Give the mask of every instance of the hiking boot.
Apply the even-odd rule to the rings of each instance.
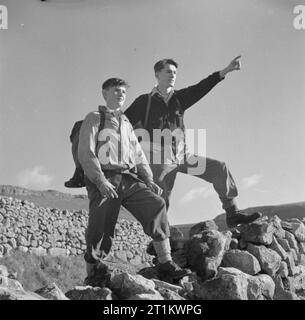
[[[109,281],[110,277],[110,274],[107,265],[99,262],[95,264],[87,264],[87,275],[88,274],[84,281],[84,285],[86,286],[99,287],[105,287]],[[89,269],[88,267],[89,265],[90,267]]]
[[[76,168],[74,174],[72,178],[64,183],[64,186],[68,188],[80,188],[85,186],[84,175],[84,170],[83,172],[82,168]]]
[[[252,222],[262,217],[262,213],[260,212],[255,212],[249,215],[247,215],[236,209],[238,208],[234,205],[235,206],[230,207],[227,209],[226,210],[226,221],[227,225],[229,228],[233,228],[239,225],[240,224],[247,224]]]
[[[178,280],[184,277],[185,276],[190,275],[192,272],[188,269],[183,269],[178,266],[175,262],[171,261],[167,261],[166,263],[160,263],[157,265],[157,269],[160,280],[163,280],[168,281],[164,279],[167,279]]]

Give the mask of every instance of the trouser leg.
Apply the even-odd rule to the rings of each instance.
[[[111,199],[103,198],[95,185],[86,178],[86,187],[88,192],[89,204],[89,215],[87,228],[85,234],[87,249],[84,257],[86,262],[91,264],[99,261],[109,253],[112,245],[112,239],[114,236],[115,225],[118,217],[121,203],[121,199]]]
[[[168,210],[170,202],[170,198],[172,190],[173,189],[176,178],[177,173],[178,171],[178,167],[175,168],[170,171],[166,175],[162,180],[159,179],[160,175],[161,175],[164,168],[164,165],[160,164],[152,164],[151,167],[154,177],[154,182],[159,185],[160,188],[162,188],[163,192],[161,196],[165,201],[167,210]]]
[[[221,200],[223,209],[226,209],[236,204],[235,203],[234,199],[238,194],[237,187],[230,171],[225,163],[211,158],[206,158],[195,155],[189,155],[185,164],[181,168],[181,172],[188,174],[191,174],[212,184],[220,199]]]
[[[165,201],[159,196],[154,193],[141,181],[128,174],[124,174],[122,184],[122,204],[141,224],[145,233],[150,236],[153,240],[160,241],[169,237],[169,229]]]
[[[167,217],[165,201],[159,196],[154,193],[143,183],[139,181],[132,176],[126,175],[123,179],[122,190],[123,188],[123,198],[122,205],[131,212],[141,224],[145,233],[153,238],[153,243],[159,262],[164,263],[172,260],[169,239],[170,232],[169,231],[169,225]]]

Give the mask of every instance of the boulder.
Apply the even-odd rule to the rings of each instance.
[[[226,268],[220,267],[219,269],[218,278],[226,274],[230,274],[231,275],[245,278],[247,281],[247,300],[263,300],[267,299],[270,300],[273,298],[275,287],[275,285],[271,277],[265,274],[261,274],[254,276],[245,273],[235,268]]]
[[[283,284],[282,279],[278,274],[274,279],[275,285],[275,291],[273,299],[276,300],[300,300],[300,299],[295,292],[291,292],[285,289]]]
[[[214,277],[217,273],[217,270],[221,263],[224,254],[226,250],[228,250],[231,240],[231,232],[220,232],[216,230],[208,230],[203,232],[199,235],[194,235],[191,240],[187,243],[186,250],[186,254],[187,262],[191,269],[194,271],[204,280]]]
[[[115,275],[111,278],[111,282],[110,287],[121,299],[125,299],[134,296],[134,295],[146,293],[151,294],[156,294],[155,286],[156,288],[155,283],[151,280],[147,279],[140,275],[131,275],[127,272],[123,272]]]
[[[259,246],[248,243],[247,250],[248,251],[256,257],[260,264],[262,270],[272,277],[274,277],[280,266],[281,260],[281,258],[278,253],[271,249],[269,249],[264,246]]]
[[[269,245],[271,244],[273,239],[273,235],[275,231],[275,228],[273,223],[259,219],[249,224],[242,225],[240,229],[241,234],[241,238],[248,242],[260,245],[261,244],[265,245]]]
[[[275,284],[272,278],[269,276],[265,274],[260,274],[253,277],[257,279],[258,279],[260,288],[261,288],[261,293],[263,297],[269,300],[273,299],[275,291]]]
[[[214,220],[208,220],[206,221],[205,221],[198,223],[191,227],[191,228],[189,231],[189,239],[190,239],[196,234],[200,234],[204,231],[214,230],[218,230],[218,227]]]
[[[305,242],[305,228],[304,224],[300,221],[289,222],[283,221],[282,222],[282,227],[287,231],[292,233],[299,242]]]
[[[261,269],[260,265],[257,259],[250,253],[249,252],[236,249],[237,250],[230,250],[226,252],[225,253],[222,262],[222,266],[227,267],[231,267],[236,268],[244,272],[245,273],[252,275],[257,274]]]
[[[49,300],[69,300],[61,290],[55,283],[51,283],[53,284],[48,285],[37,290],[34,292],[45,298]]]
[[[199,286],[194,287],[195,295],[198,299],[208,300],[248,300],[248,282],[247,277],[243,274],[231,274],[219,274],[216,278],[210,279],[204,282]]]

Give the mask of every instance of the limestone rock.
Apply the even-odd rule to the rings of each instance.
[[[303,242],[305,242],[305,228],[304,224],[300,221],[296,220],[296,221],[289,222],[285,221],[282,221],[282,228],[292,233],[298,241]]]
[[[214,277],[217,273],[217,270],[221,263],[225,250],[227,250],[231,241],[231,233],[226,233],[215,230],[210,230],[208,231],[204,231],[199,235],[194,235],[187,245],[186,250],[186,255],[187,261],[191,269],[194,271],[204,280]]]
[[[273,297],[275,288],[275,284],[270,276],[264,274],[260,274],[255,276],[252,276],[241,271],[235,268],[230,268],[232,267],[226,268],[220,267],[219,269],[218,278],[228,274],[233,276],[245,278],[247,281],[247,300],[264,300],[266,299],[271,300]]]
[[[293,234],[288,231],[285,230],[285,239],[288,241],[290,249],[292,249],[296,250],[297,253],[299,253],[299,250],[297,242]]]
[[[304,293],[305,291],[305,267],[303,266],[298,266],[298,273],[297,273],[292,277],[288,277],[288,279],[293,290],[290,290],[297,293],[299,292]]]
[[[238,250],[230,250],[226,252],[225,253],[222,261],[222,265],[225,267],[233,267],[238,269],[244,272],[245,273],[252,275],[257,274],[261,269],[260,265],[257,259],[250,253],[246,251],[242,251],[237,249]]]
[[[37,290],[34,292],[45,298],[49,300],[69,300],[61,290],[55,283],[51,283],[53,284],[48,285]]]
[[[155,283],[151,280],[147,279],[140,275],[131,275],[125,272],[112,276],[111,283],[110,287],[115,293],[120,294],[120,298],[128,298],[138,294],[148,293],[151,294],[155,294],[156,292],[155,287]]]
[[[198,223],[191,227],[190,231],[189,232],[189,239],[190,239],[196,234],[200,234],[204,231],[214,230],[218,230],[218,226],[216,224],[214,220],[209,220],[205,221]]]
[[[0,300],[48,300],[42,297],[37,294],[23,290],[11,290],[7,288],[1,287],[0,288]]]
[[[293,292],[291,292],[287,290],[285,290],[281,277],[278,275],[274,278],[275,286],[274,300],[300,300],[300,298]]]
[[[278,270],[280,266],[281,260],[281,258],[278,253],[277,253],[271,249],[269,249],[264,246],[259,246],[249,243],[247,247],[247,251],[248,251],[256,257],[260,264],[262,270],[272,277],[275,276],[275,275]]]
[[[67,297],[71,300],[113,300],[112,292],[109,288],[103,287],[105,288],[86,286],[76,286],[70,290],[66,292],[65,296]]]
[[[159,289],[167,289],[176,293],[182,293],[183,290],[181,286],[176,285],[156,279],[152,279],[152,280],[155,284],[155,289],[159,291]]]
[[[0,276],[7,277],[8,277],[9,274],[8,271],[7,267],[4,265],[0,265]]]
[[[268,245],[272,243],[273,235],[275,231],[275,228],[273,223],[259,219],[249,224],[242,225],[240,230],[242,239],[243,239],[247,242],[258,244]]]
[[[269,276],[265,274],[258,274],[260,275],[256,275],[254,278],[258,279],[259,283],[260,283],[261,293],[265,298],[269,300],[273,299],[275,291],[275,284],[272,278]]]
[[[287,265],[288,269],[288,272],[289,276],[293,276],[296,272],[296,268],[294,258],[292,252],[288,252],[287,255],[287,259],[285,261]]]
[[[286,260],[287,256],[287,254],[282,246],[280,245],[275,236],[273,236],[273,240],[270,246],[270,250],[271,249],[278,253],[280,256],[282,260]]]
[[[279,243],[286,252],[291,250],[290,249],[290,248],[288,240],[283,238],[283,239],[281,238],[277,238],[278,243]]]
[[[278,271],[278,273],[281,277],[282,278],[287,278],[289,274],[288,269],[287,263],[283,261],[281,261],[280,267]]]
[[[210,279],[202,283],[200,287],[195,287],[195,294],[197,298],[205,300],[248,300],[248,293],[247,295],[248,288],[248,281],[246,277],[242,275],[223,274],[215,278]]]
[[[274,235],[278,238],[283,239],[285,236],[285,230],[282,228],[281,223],[282,222],[280,218],[276,215],[270,219],[270,222],[272,222],[274,227]]]

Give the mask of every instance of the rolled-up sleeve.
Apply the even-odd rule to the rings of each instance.
[[[98,139],[98,133],[100,122],[100,114],[93,112],[88,114],[84,120],[80,130],[79,140],[78,153],[79,160],[86,175],[90,181],[96,185],[99,190],[101,186],[106,180],[105,176],[101,169],[100,163],[96,155],[96,147]]]

